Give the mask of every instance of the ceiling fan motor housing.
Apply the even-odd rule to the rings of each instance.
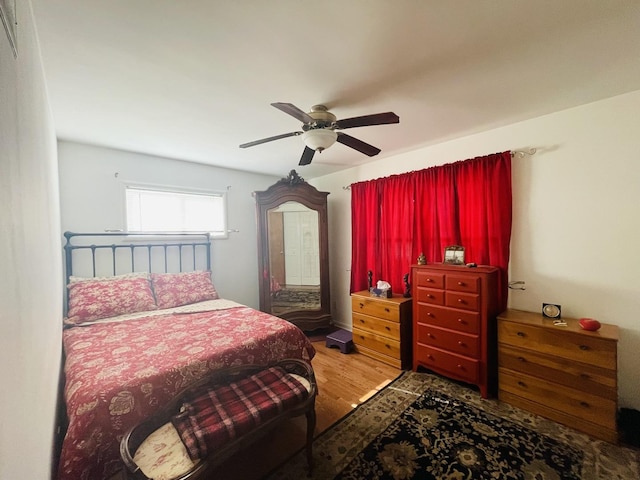
[[[327,107],[323,105],[314,105],[308,115],[316,121],[312,124],[304,124],[302,128],[305,131],[313,129],[321,128],[325,128],[332,127],[336,120],[336,116],[328,111]]]

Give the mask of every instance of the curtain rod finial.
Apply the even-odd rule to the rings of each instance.
[[[522,150],[520,150],[512,151],[511,156],[514,157],[523,158],[527,155],[529,156],[533,156],[537,151],[537,149],[532,147],[528,151]]]

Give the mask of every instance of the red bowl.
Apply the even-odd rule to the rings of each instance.
[[[597,320],[590,318],[582,318],[579,320],[579,324],[582,329],[590,331],[594,331],[598,330],[601,326],[600,322]]]

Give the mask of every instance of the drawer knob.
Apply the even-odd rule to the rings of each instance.
[[[581,406],[587,408],[591,406],[586,402],[584,401],[581,401],[580,404]]]
[[[388,308],[383,309],[385,310],[385,312],[389,313],[390,311],[390,309]]]
[[[434,281],[430,278],[428,278],[427,277],[426,282],[432,282]]]
[[[431,354],[427,354],[427,358],[431,360],[433,360],[433,356]]]
[[[518,357],[518,360],[521,362],[526,362],[526,359],[523,357]]]
[[[389,349],[391,348],[391,346],[387,344],[385,344],[385,347]]]
[[[427,333],[427,335],[429,338],[433,338],[433,335],[431,333]]]
[[[585,373],[581,373],[580,376],[583,379],[587,380],[591,378],[591,376],[590,375]]]
[[[458,369],[463,370],[464,370],[464,366],[460,364],[458,364],[457,367]]]
[[[589,350],[589,347],[586,345],[580,345],[579,348],[584,351]]]
[[[464,347],[465,345],[465,343],[461,341],[458,341],[458,345]]]
[[[463,324],[465,323],[463,319],[459,318],[457,319],[458,323]]]
[[[517,332],[517,336],[521,337],[525,337],[527,335],[523,332]]]
[[[459,298],[457,301],[462,304],[463,303],[465,303],[463,299]]]
[[[425,295],[428,297],[426,298],[433,298],[433,296],[434,295],[430,294]]]
[[[390,331],[390,327],[386,326],[385,325],[385,329],[388,331]]]
[[[431,312],[427,312],[427,316],[429,317],[433,317],[433,314]]]
[[[363,303],[359,303],[360,308],[364,308],[364,304]]]
[[[361,323],[363,323],[364,325],[365,321],[364,319],[363,319],[359,319]]]
[[[517,383],[519,386],[524,388],[525,386],[526,388],[526,384],[524,382],[520,381],[517,382]]]
[[[464,286],[465,284],[464,282],[460,281],[456,284],[458,284],[458,286]]]

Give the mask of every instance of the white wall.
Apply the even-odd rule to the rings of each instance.
[[[0,416],[0,479],[45,479],[50,477],[56,402],[61,351],[62,305],[62,268],[57,174],[56,145],[41,63],[39,47],[29,0],[16,1],[19,22],[17,38],[19,53],[15,60],[6,38],[4,29],[0,26],[0,210],[1,214],[0,241],[0,362]]]
[[[510,291],[509,307],[539,312],[542,302],[560,303],[565,317],[591,317],[620,326],[619,361],[619,406],[640,409],[640,384],[637,373],[640,369],[640,248],[640,130],[638,120],[640,109],[640,90],[631,93],[415,151],[316,179],[311,182],[320,190],[329,191],[330,248],[332,297],[336,305],[334,316],[339,323],[350,328],[349,271],[351,258],[350,193],[342,188],[350,183],[434,166],[505,150],[537,148],[535,156],[513,160],[513,204],[514,208],[509,279],[526,281],[526,291]]]
[[[111,149],[64,141],[58,144],[62,230],[78,232],[101,232],[107,229],[125,229],[125,215],[123,181],[160,185],[227,191],[228,215],[228,228],[240,231],[230,233],[228,239],[213,240],[212,255],[213,282],[221,296],[255,308],[259,307],[258,294],[257,234],[255,214],[255,201],[251,193],[257,190],[265,190],[280,178],[261,175]]]

